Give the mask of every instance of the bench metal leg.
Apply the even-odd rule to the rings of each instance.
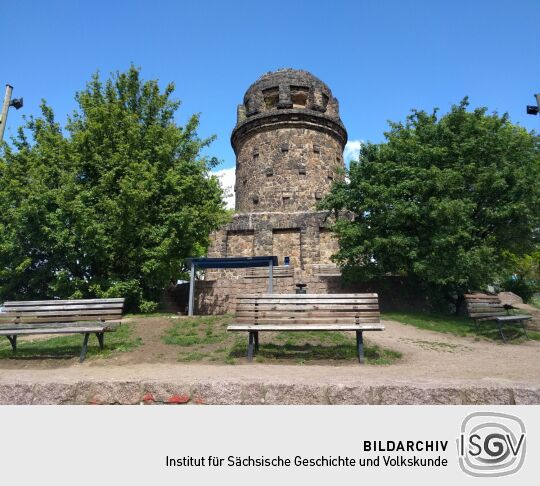
[[[501,322],[497,321],[497,323],[499,330],[501,336],[505,344],[507,341],[504,335],[503,330],[503,324]]]
[[[253,359],[254,343],[254,339],[255,332],[249,331],[248,348],[248,356],[247,354],[248,360],[250,363]]]
[[[12,347],[13,352],[15,353],[17,350],[17,335],[12,335],[14,336],[6,336],[10,343]]]
[[[255,332],[254,333],[254,337],[255,351],[256,353],[259,352],[259,332],[257,331]]]
[[[104,348],[104,334],[103,332],[102,332],[95,333],[99,343],[100,350],[103,350]]]
[[[526,331],[525,325],[523,324],[525,324],[525,320],[520,320],[520,323],[524,334],[527,339],[530,339]]]
[[[359,363],[364,364],[365,360],[363,346],[363,332],[361,331],[356,331],[356,338],[358,357]]]
[[[82,363],[85,359],[86,354],[88,346],[88,342],[90,334],[91,333],[85,333],[84,336],[83,343],[80,356],[80,363]]]

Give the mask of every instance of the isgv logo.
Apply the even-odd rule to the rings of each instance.
[[[494,412],[476,412],[467,416],[462,423],[460,435],[457,440],[459,465],[466,474],[477,477],[496,477],[505,476],[516,473],[522,466],[525,458],[526,446],[526,433],[523,421],[514,415]]]

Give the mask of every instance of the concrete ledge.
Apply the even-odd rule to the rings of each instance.
[[[69,383],[56,382],[22,383],[0,383],[0,405],[59,404],[214,404],[219,405],[256,404],[305,405],[397,405],[433,404],[462,405],[514,405],[525,405],[540,404],[540,387],[506,384],[502,385],[461,383],[435,385],[417,384],[310,384],[250,381],[227,381],[199,380],[195,382],[181,381],[122,380],[108,381],[81,380]]]

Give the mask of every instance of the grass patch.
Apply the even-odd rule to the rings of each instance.
[[[183,362],[202,361],[236,364],[237,360],[246,356],[248,332],[226,332],[227,325],[233,321],[233,315],[224,316],[201,316],[174,321],[163,337],[164,342],[178,347],[178,360]],[[260,349],[254,358],[257,363],[282,362],[303,364],[321,361],[342,362],[352,362],[357,360],[355,336],[351,333],[331,332],[268,332],[260,333]],[[366,363],[382,365],[390,364],[401,357],[401,353],[374,345],[364,344]]]
[[[19,338],[17,345],[17,352],[13,353],[10,343],[5,338],[0,341],[0,359],[12,358],[17,359],[40,359],[44,358],[71,359],[80,355],[83,339],[83,334],[76,334],[72,335],[66,335],[45,339],[41,339],[33,341],[26,341]],[[106,332],[103,352],[99,348],[96,335],[91,335],[89,341],[86,359],[97,357],[102,358],[107,357],[114,353],[121,352],[126,352],[138,347],[141,343],[141,338],[134,335],[133,329],[127,324],[123,324],[117,328],[115,332]]]
[[[477,329],[472,319],[464,317],[425,313],[413,312],[385,312],[381,314],[383,319],[392,320],[420,328],[438,332],[447,333],[459,336],[474,336],[494,341],[502,342],[497,324],[493,321],[484,322],[480,322]],[[520,326],[513,324],[504,324],[503,331],[508,340],[517,343],[526,341]],[[529,338],[535,340],[540,340],[540,333],[535,331],[527,330]]]

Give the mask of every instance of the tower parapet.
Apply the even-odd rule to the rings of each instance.
[[[288,69],[282,69],[264,75],[249,87],[237,112],[237,123],[232,133],[231,142],[236,155],[236,210],[243,212],[289,212],[313,210],[317,202],[329,191],[332,181],[343,174],[344,165],[342,153],[347,140],[347,133],[340,119],[338,102],[326,84],[307,71]]]

